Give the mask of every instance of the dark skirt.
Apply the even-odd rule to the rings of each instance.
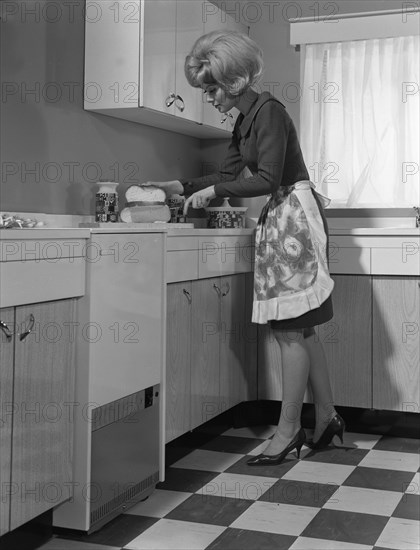
[[[306,313],[296,318],[277,320],[271,320],[270,323],[272,329],[283,330],[290,330],[303,329],[320,325],[325,323],[332,319],[333,315],[333,305],[331,295],[327,300],[321,304],[321,306]],[[328,256],[329,233],[326,217],[322,206],[316,193],[312,190],[314,196],[318,206],[323,222],[324,228],[327,238],[327,254]]]

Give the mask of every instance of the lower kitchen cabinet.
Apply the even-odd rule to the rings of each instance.
[[[420,334],[419,330],[420,308],[420,279],[416,277],[398,277],[394,276],[384,277],[374,276],[373,282],[373,408],[410,412],[419,412],[419,394]]]
[[[371,407],[371,299],[370,278],[365,276],[340,275],[333,277],[335,284],[332,297],[333,301],[334,315],[333,319],[317,328],[315,342],[324,347],[335,403],[342,406],[363,407]],[[259,327],[258,365],[259,379],[258,398],[263,399],[282,400],[281,354],[280,349],[268,325]],[[305,395],[305,401],[312,402],[312,397],[308,390]]]
[[[167,284],[167,348],[166,371],[166,443],[189,431],[190,427],[191,359],[191,329],[192,325],[191,314],[192,294],[191,281]]]
[[[372,331],[371,324],[372,312],[371,281],[369,276],[347,275],[333,275],[335,286],[332,294],[334,314],[333,319],[317,328],[317,341],[322,344],[325,352],[335,404],[342,406],[371,408],[372,381],[371,366],[371,337]]]
[[[9,451],[4,459],[3,448],[7,450],[10,442],[13,461],[11,465],[10,492],[6,483],[6,494],[1,494],[2,516],[2,532],[14,529],[69,498],[72,478],[73,425],[72,414],[74,402],[74,340],[72,331],[75,325],[75,298],[21,306],[1,311],[1,320],[7,319],[15,336],[5,339],[4,330],[1,343],[2,393],[6,391],[5,403],[10,405],[1,411],[6,430],[1,432],[2,444],[2,482],[4,468],[7,476]],[[13,401],[10,394],[11,380],[11,357],[14,353],[13,374]],[[3,376],[6,364],[6,384],[3,388]],[[10,505],[10,522],[7,518]]]
[[[10,494],[9,485],[11,477],[11,453],[12,419],[11,414],[12,410],[13,388],[13,341],[9,334],[13,331],[14,321],[14,308],[1,308],[0,313],[0,401],[1,406],[0,427],[0,536],[9,531],[10,519]]]
[[[221,307],[220,303],[223,285],[223,278],[210,278],[206,279],[200,279],[192,282],[192,329],[191,352],[191,414],[190,425],[192,429],[200,425],[221,413],[220,386],[220,337]]]
[[[169,284],[167,288],[167,351],[166,378],[166,443],[200,425],[242,401],[256,398],[256,332],[250,321],[251,309],[250,274],[246,273],[227,276],[207,278],[184,282]]]

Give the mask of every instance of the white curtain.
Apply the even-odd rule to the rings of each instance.
[[[300,129],[302,149],[311,179],[320,191],[332,199],[331,207],[409,207],[420,204],[419,197],[420,190],[419,169],[420,142],[419,35],[381,39],[360,40],[348,42],[306,45],[302,49],[302,95]]]

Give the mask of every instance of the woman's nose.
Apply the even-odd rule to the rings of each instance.
[[[206,100],[208,103],[212,103],[214,102],[214,98],[209,95],[206,96]]]

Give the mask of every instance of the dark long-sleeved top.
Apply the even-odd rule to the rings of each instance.
[[[280,186],[289,186],[301,180],[308,180],[309,176],[303,158],[295,127],[283,104],[266,91],[256,97],[247,114],[240,113],[236,121],[227,155],[218,172],[203,177],[186,180],[180,180],[184,187],[184,195],[190,195],[202,189],[215,185],[215,195],[225,197],[253,197],[271,194],[275,193]],[[246,165],[253,175],[249,177],[240,174]]]

